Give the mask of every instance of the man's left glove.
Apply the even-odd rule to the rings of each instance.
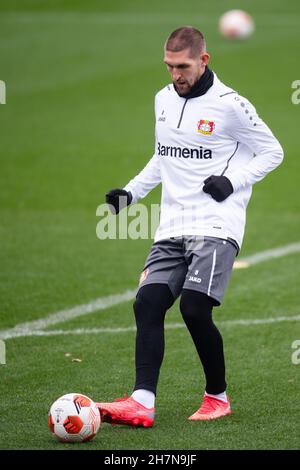
[[[113,189],[106,194],[106,203],[107,203],[113,206],[115,210],[115,214],[118,214],[120,211],[122,209],[130,204],[132,200],[132,194],[123,189]]]
[[[217,202],[221,202],[225,200],[229,195],[233,193],[233,187],[229,179],[225,176],[217,176],[213,175],[204,180],[204,184],[203,191],[211,195]]]

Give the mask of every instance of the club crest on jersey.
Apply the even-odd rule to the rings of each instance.
[[[198,125],[197,132],[206,135],[211,135],[215,127],[215,125],[213,121],[205,120],[201,119],[198,123]]]
[[[149,273],[149,269],[145,269],[141,274],[139,282],[139,285],[141,285],[141,283],[145,281]]]

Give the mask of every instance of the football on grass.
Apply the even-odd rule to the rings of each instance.
[[[48,417],[49,428],[59,441],[64,442],[83,442],[91,440],[96,434],[100,426],[101,420],[99,411],[94,402],[88,397],[79,393],[70,393],[60,397],[51,405]]]

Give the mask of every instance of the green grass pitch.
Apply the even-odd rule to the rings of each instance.
[[[98,298],[134,289],[152,240],[99,240],[96,236],[96,209],[108,189],[125,185],[146,163],[152,155],[154,143],[153,100],[155,92],[170,81],[162,59],[162,48],[167,35],[182,24],[193,24],[205,33],[211,58],[211,67],[222,80],[250,99],[281,142],[285,152],[284,164],[255,187],[248,210],[247,227],[241,257],[299,241],[300,230],[299,203],[299,126],[300,106],[292,103],[292,81],[300,79],[299,50],[299,1],[242,1],[239,6],[253,14],[257,31],[248,41],[228,43],[218,35],[217,20],[224,11],[236,7],[236,2],[212,0],[208,2],[171,0],[161,1],[75,1],[2,0],[0,4],[0,79],[6,82],[6,104],[0,107],[0,331]],[[225,323],[229,320],[245,319],[250,320],[299,315],[300,253],[295,253],[234,272],[222,306],[214,312],[223,334],[227,364],[228,392],[231,398],[233,415],[214,422],[188,422],[187,417],[199,407],[205,379],[186,328],[166,329],[166,349],[158,390],[155,426],[151,429],[132,429],[104,424],[94,440],[86,444],[62,445],[53,439],[47,425],[47,413],[52,402],[63,393],[82,392],[97,401],[107,401],[131,392],[134,376],[134,330],[114,333],[20,337],[6,340],[6,365],[0,365],[0,449],[299,449],[299,402],[300,366],[292,363],[292,342],[300,338],[299,321],[242,325]],[[126,328],[134,325],[131,301],[51,326],[47,329]],[[167,324],[182,323],[177,302],[167,315]],[[158,187],[145,200],[147,205],[159,202],[160,192]],[[73,363],[65,353],[82,361]]]

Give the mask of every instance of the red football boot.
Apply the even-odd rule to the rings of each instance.
[[[206,395],[204,395],[203,401],[199,409],[192,415],[187,419],[192,420],[211,420],[225,416],[231,414],[231,411],[229,399],[227,396],[227,402],[223,402],[223,401],[213,397]]]
[[[136,427],[142,426],[143,427],[152,427],[154,423],[155,410],[152,408],[150,409],[145,407],[133,399],[132,397],[126,398],[126,394],[124,398],[115,399],[115,402],[107,403],[96,403],[97,407],[99,408],[102,421],[110,423],[113,425],[117,424],[121,424]]]

